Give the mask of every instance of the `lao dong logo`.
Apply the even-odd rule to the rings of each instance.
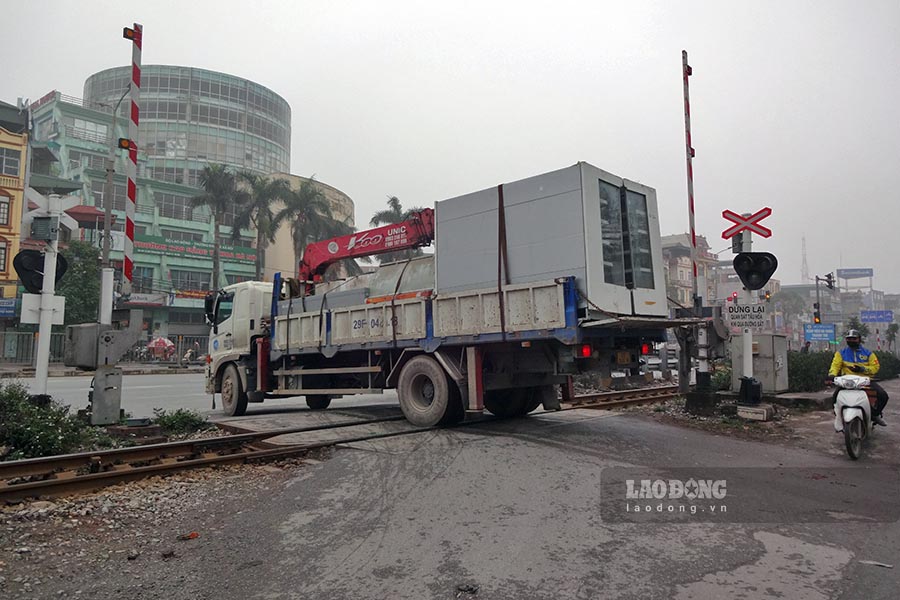
[[[630,479],[626,480],[626,498],[630,500],[634,499],[677,500],[685,499],[691,501],[695,500],[724,499],[727,493],[726,486],[726,480],[697,480],[692,478],[686,481],[673,479],[667,480],[660,479],[652,480],[648,479],[636,480]]]

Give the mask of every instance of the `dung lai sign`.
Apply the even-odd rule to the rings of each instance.
[[[732,304],[724,307],[725,314],[730,327],[737,328],[759,330],[763,329],[767,326],[768,322],[765,304],[753,305],[736,305]]]

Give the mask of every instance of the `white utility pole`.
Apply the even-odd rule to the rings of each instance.
[[[39,324],[39,333],[35,373],[37,394],[46,394],[47,390],[49,362],[54,305],[55,284],[58,252],[58,234],[49,242],[44,254],[44,269],[41,296]],[[48,196],[47,215],[58,222],[59,218],[62,213],[62,205],[60,195],[52,194]]]
[[[104,233],[102,251],[101,289],[99,323],[110,325],[113,307],[114,287],[114,272],[110,260],[112,209],[114,201],[114,183],[113,179],[118,138],[116,132],[118,111],[121,104],[130,89],[130,83],[113,109],[110,147],[106,166],[107,176],[104,189]]]
[[[38,341],[35,366],[36,372],[36,388],[38,394],[46,394],[50,351],[52,324],[62,325],[64,321],[65,298],[54,296],[58,256],[58,228],[63,225],[73,231],[77,226],[77,222],[63,211],[80,204],[81,198],[74,196],[61,197],[55,194],[45,197],[29,186],[25,191],[26,200],[34,203],[37,207],[23,215],[23,227],[32,224],[38,218],[47,218],[49,230],[34,238],[44,240],[47,244],[43,256],[41,293],[23,293],[20,323],[39,324]]]
[[[742,337],[743,371],[743,377],[753,378],[753,353],[752,348],[753,342],[752,329],[748,327],[744,327]],[[748,229],[743,232],[742,243],[742,252],[752,252],[752,232]],[[748,307],[753,306],[754,296],[754,291],[745,288],[744,298]],[[750,216],[745,214],[744,216]]]

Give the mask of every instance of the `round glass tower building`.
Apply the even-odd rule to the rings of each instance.
[[[198,68],[163,65],[143,65],[141,83],[139,149],[146,157],[146,178],[197,186],[199,172],[208,164],[224,164],[240,170],[266,174],[290,171],[291,110],[288,103],[272,90],[251,81],[230,75]],[[113,105],[118,102],[130,80],[131,67],[117,67],[96,73],[86,80],[83,97],[86,102]],[[128,116],[127,98],[120,108],[121,125]]]

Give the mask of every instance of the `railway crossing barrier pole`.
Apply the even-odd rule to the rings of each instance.
[[[690,255],[692,266],[692,298],[693,316],[698,317],[702,315],[703,307],[703,299],[706,294],[706,274],[699,271],[697,240],[695,222],[695,205],[692,161],[695,156],[695,150],[692,143],[691,124],[691,112],[689,94],[689,78],[692,74],[692,69],[689,65],[687,51],[682,50],[682,69],[685,133],[685,140],[690,246]],[[711,391],[711,381],[707,323],[702,322],[694,326],[693,341],[696,345],[698,364],[696,375],[696,393],[709,395]],[[684,345],[681,352],[693,356],[692,349]],[[680,381],[685,379],[680,371]],[[690,368],[690,358],[688,358],[688,368]]]

